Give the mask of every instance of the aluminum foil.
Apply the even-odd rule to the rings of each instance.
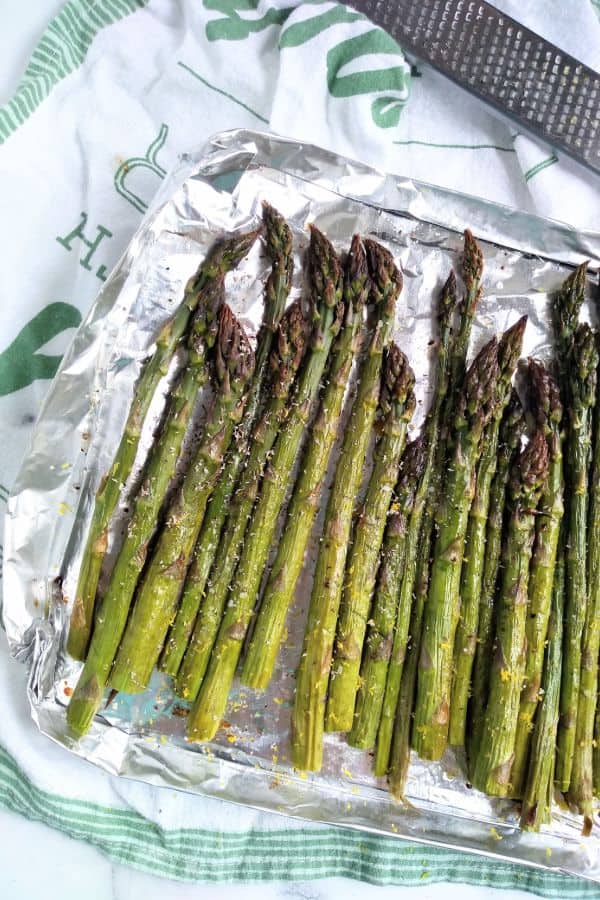
[[[520,832],[515,804],[491,800],[466,785],[462,761],[449,752],[440,765],[412,760],[405,806],[393,804],[382,780],[373,779],[369,754],[348,747],[340,735],[326,735],[325,767],[319,775],[302,776],[290,767],[288,736],[293,677],[300,650],[310,586],[310,565],[303,575],[288,620],[288,633],[270,689],[262,695],[234,685],[222,730],[209,746],[193,746],[184,741],[185,720],[165,678],[156,673],[148,692],[134,697],[119,696],[96,719],[88,735],[77,744],[66,731],[65,708],[81,667],[65,654],[66,630],[95,491],[115,452],[137,377],[159,327],[176,306],[185,283],[217,235],[256,225],[265,198],[284,214],[294,230],[297,266],[292,298],[300,293],[303,251],[307,244],[307,224],[315,221],[343,251],[355,231],[378,238],[391,249],[404,271],[404,289],[397,310],[395,337],[410,358],[416,373],[419,404],[412,429],[417,428],[427,407],[432,328],[432,301],[462,247],[462,230],[468,225],[481,241],[485,256],[485,293],[473,333],[472,350],[526,312],[529,316],[523,355],[549,356],[550,341],[548,293],[554,291],[573,265],[590,258],[595,269],[600,261],[600,234],[575,229],[477,199],[381,172],[307,144],[241,129],[218,134],[198,151],[184,155],[168,179],[75,337],[48,394],[8,506],[5,553],[3,616],[12,653],[30,666],[29,693],[32,715],[41,731],[70,750],[110,772],[304,818],[460,848],[600,880],[600,837],[580,838],[580,819],[556,806],[553,824],[538,836]],[[269,264],[257,244],[245,262],[227,278],[228,301],[253,336],[262,315],[261,289]],[[153,425],[164,401],[158,396],[143,433],[136,473],[150,444]],[[112,534],[116,546],[122,526],[122,510]],[[163,385],[164,396],[178,364],[177,359]]]

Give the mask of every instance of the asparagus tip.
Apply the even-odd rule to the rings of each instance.
[[[403,278],[400,269],[396,264],[390,251],[374,240],[367,238],[364,242],[367,253],[369,270],[371,278],[372,296],[376,304],[383,304],[385,310],[384,315],[391,315],[397,298],[402,288]]]
[[[458,303],[457,285],[455,272],[451,269],[442,289],[440,297],[438,312],[438,319],[441,325],[446,325],[450,320],[457,307]]]
[[[465,229],[464,234],[464,245],[462,266],[463,270],[463,277],[468,291],[474,290],[481,280],[483,272],[483,267],[484,263],[482,251],[479,245],[470,229]]]
[[[530,357],[527,364],[534,416],[537,425],[542,428],[548,428],[551,423],[558,424],[562,417],[562,407],[558,384],[546,366],[540,361]]]
[[[333,308],[339,300],[342,273],[339,258],[331,242],[316,225],[310,224],[310,254],[309,258],[310,276],[314,291],[318,298],[323,300],[326,307]]]
[[[399,413],[401,409],[403,417],[409,420],[412,416],[416,402],[414,392],[415,376],[406,356],[394,342],[387,350],[382,371],[382,381],[380,401],[380,407],[385,417],[391,412]]]
[[[292,249],[292,235],[291,230],[282,215],[270,204],[264,200],[263,207],[264,238],[267,251],[271,259],[275,260],[280,257],[289,257]]]
[[[214,369],[217,380],[221,383],[236,381],[247,381],[251,376],[254,369],[254,354],[245,331],[241,324],[230,308],[228,304],[224,304],[219,311],[219,321],[217,338],[214,354]]]

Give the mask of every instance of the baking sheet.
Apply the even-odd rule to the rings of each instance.
[[[209,746],[190,745],[184,741],[185,721],[164,677],[155,673],[149,691],[134,697],[118,696],[96,719],[88,735],[76,744],[66,729],[65,708],[81,667],[64,653],[69,614],[94,495],[116,449],[136,379],[158,329],[181,297],[185,283],[217,236],[256,225],[264,198],[285,214],[295,234],[296,272],[290,301],[301,292],[303,252],[308,242],[307,224],[315,222],[343,252],[355,231],[378,238],[391,249],[404,271],[404,287],[396,315],[395,338],[411,360],[417,377],[418,406],[412,426],[413,434],[427,409],[433,300],[462,248],[462,229],[472,228],[485,254],[484,296],[473,331],[471,353],[526,312],[529,316],[523,354],[548,358],[550,345],[548,296],[575,265],[589,258],[596,269],[600,259],[600,236],[472,198],[380,172],[315,147],[261,133],[238,130],[217,135],[198,151],[185,155],[168,178],[68,350],[42,409],[29,450],[9,502],[6,528],[3,617],[12,653],[30,666],[29,691],[32,716],[43,733],[110,772],[305,818],[480,852],[600,880],[600,838],[580,838],[580,819],[556,807],[553,825],[537,836],[520,832],[515,803],[487,798],[465,784],[462,761],[449,751],[440,765],[413,760],[407,788],[408,805],[393,804],[382,780],[372,777],[370,755],[347,746],[341,735],[326,735],[325,769],[317,775],[297,774],[289,764],[288,734],[294,672],[300,651],[310,587],[310,564],[304,571],[288,620],[288,635],[270,689],[262,694],[234,685],[222,730]],[[226,278],[227,300],[253,337],[260,320],[268,260],[257,243],[243,264]],[[148,446],[163,400],[158,396],[145,426],[131,489]],[[111,538],[117,547],[127,501],[126,492]],[[161,388],[166,393],[178,365],[177,358]]]

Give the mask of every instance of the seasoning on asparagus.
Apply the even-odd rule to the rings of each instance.
[[[144,690],[147,686],[177,607],[177,603],[208,502],[224,456],[233,437],[235,427],[243,415],[247,388],[254,370],[254,356],[244,330],[226,304],[219,314],[219,327],[214,356],[215,396],[211,410],[204,424],[201,442],[165,515],[165,521],[137,591],[136,599],[108,681],[115,690],[132,693]]]
[[[565,388],[569,373],[569,359],[572,349],[574,335],[578,325],[580,312],[585,298],[585,291],[587,272],[587,263],[584,263],[572,272],[562,285],[555,298],[553,308],[555,339],[561,384],[561,388]],[[565,399],[569,391],[564,391]]]
[[[449,333],[449,364],[445,379],[445,390],[438,415],[439,421],[427,468],[422,514],[418,512],[420,503],[415,504],[415,523],[412,557],[410,540],[408,547],[406,572],[402,583],[399,607],[399,622],[405,623],[408,618],[414,583],[416,587],[414,603],[416,607],[414,618],[417,631],[413,630],[412,615],[410,627],[412,636],[409,671],[404,685],[403,672],[405,647],[404,628],[396,632],[380,727],[378,732],[374,770],[380,776],[388,770],[398,695],[401,688],[404,697],[410,695],[412,704],[417,674],[415,656],[420,647],[423,625],[423,611],[430,580],[430,564],[433,551],[435,513],[442,490],[441,483],[448,453],[448,443],[455,419],[455,411],[465,377],[467,355],[472,325],[482,291],[483,255],[471,232],[466,229],[462,265],[462,272],[466,292],[461,302],[458,332],[454,334]],[[412,718],[401,717],[405,720],[400,728],[400,742],[412,732]],[[409,750],[408,746],[404,755],[408,766]],[[422,518],[420,529],[417,520]],[[394,664],[397,657],[400,665]]]
[[[334,345],[328,371],[328,380],[303,454],[276,554],[269,576],[253,633],[242,668],[242,683],[256,689],[264,689],[270,681],[284,631],[286,616],[302,566],[305,552],[319,506],[322,486],[342,415],[344,398],[353,361],[358,350],[363,329],[363,313],[369,287],[366,254],[361,239],[354,236],[345,269],[344,286],[345,316],[343,325]]]
[[[345,580],[340,603],[326,709],[325,728],[329,731],[349,731],[352,727],[364,640],[386,521],[398,472],[399,463],[406,441],[407,429],[415,407],[414,374],[405,356],[395,344],[388,352],[383,370],[379,406],[379,423],[381,434],[375,447],[373,467],[362,507],[355,524],[351,547],[347,559]]]
[[[483,435],[481,455],[477,469],[475,492],[469,515],[466,540],[466,557],[462,568],[460,596],[460,617],[456,632],[454,650],[454,672],[450,703],[449,741],[452,746],[464,746],[467,720],[467,708],[471,685],[471,675],[476,646],[479,606],[485,557],[486,536],[491,486],[496,470],[500,424],[503,413],[510,396],[512,377],[520,355],[527,319],[524,315],[500,339],[498,347],[499,373],[495,409]]]
[[[596,384],[592,459],[589,486],[589,516],[587,536],[588,548],[588,598],[581,644],[581,666],[574,757],[568,796],[569,801],[575,804],[584,818],[584,833],[589,835],[592,825],[594,722],[598,694],[598,658],[600,647],[600,405],[598,401],[599,392]],[[595,334],[596,344],[598,349],[598,334]]]
[[[403,575],[399,581],[400,587],[391,656],[388,668],[382,709],[377,734],[374,773],[380,776],[387,774],[394,725],[403,675],[406,653],[413,654],[420,643],[422,609],[416,611],[414,624],[411,609],[420,603],[419,591],[426,593],[429,579],[430,551],[434,508],[439,482],[438,476],[444,455],[445,440],[441,432],[445,430],[449,384],[451,351],[453,346],[452,319],[457,307],[457,295],[455,277],[451,272],[440,295],[438,310],[439,336],[437,354],[434,395],[425,423],[426,455],[425,469],[417,490],[408,528]],[[410,693],[410,710],[412,714],[414,683],[412,688],[406,687],[403,695]],[[409,645],[409,623],[412,637]]]
[[[103,561],[108,545],[108,528],[125,483],[130,475],[137,452],[143,424],[160,381],[166,375],[177,348],[188,327],[193,312],[204,302],[205,292],[213,282],[217,282],[246,256],[260,231],[255,230],[217,243],[186,286],[183,301],[173,317],[161,329],[156,339],[156,348],[153,355],[147,360],[135,387],[125,427],[110,470],[103,479],[96,495],[93,513],[79,574],[67,645],[68,652],[75,658],[81,660],[85,658],[92,630],[97,588]],[[194,324],[197,330],[201,318]]]
[[[492,653],[495,603],[506,502],[506,490],[510,471],[525,429],[524,409],[514,387],[500,426],[499,442],[496,471],[491,487],[486,539],[485,557],[479,606],[477,640],[472,675],[472,687],[468,710],[467,753],[470,770],[477,757],[488,693],[489,665]]]
[[[248,449],[249,437],[258,415],[274,336],[282,316],[290,290],[293,272],[292,235],[289,227],[279,213],[266,202],[263,207],[264,241],[272,266],[265,286],[263,318],[257,341],[255,370],[245,407],[245,413],[226,457],[224,467],[209,503],[195,550],[193,560],[187,575],[179,608],[161,656],[160,669],[173,676],[176,676],[188,644],[200,606],[203,601],[208,578],[230,502]]]
[[[479,750],[473,773],[473,785],[489,795],[504,797],[510,795],[512,787],[512,768],[521,688],[525,664],[526,644],[525,631],[527,611],[530,562],[535,531],[535,513],[540,494],[548,474],[548,447],[544,431],[538,430],[513,465],[509,482],[510,515],[503,544],[495,645],[492,658],[489,680],[489,693]]]
[[[430,523],[426,522],[427,514],[423,517],[423,528],[428,527],[427,540],[419,541],[416,562],[417,575],[414,584],[414,599],[411,613],[409,632],[404,663],[402,667],[394,715],[385,716],[385,705],[377,740],[374,773],[379,776],[388,775],[389,788],[394,800],[403,801],[410,760],[412,731],[413,727],[419,657],[425,606],[429,587]],[[390,678],[388,672],[388,686],[386,686],[386,700]]]
[[[420,436],[408,445],[402,458],[401,471],[390,508],[382,557],[378,572],[373,607],[369,620],[364,655],[361,666],[353,726],[348,739],[350,745],[364,749],[374,747],[381,715],[389,663],[392,653],[398,607],[399,587],[406,560],[406,541],[417,489],[421,481],[426,459],[426,442],[424,436]]]
[[[574,755],[582,657],[581,644],[588,600],[587,581],[587,538],[589,475],[588,471],[591,443],[592,410],[595,399],[596,374],[598,354],[594,335],[588,325],[582,324],[575,330],[569,368],[569,389],[566,395],[568,416],[566,427],[566,451],[569,464],[565,469],[567,496],[565,520],[566,568],[565,641],[557,748],[556,779],[557,785],[564,793],[569,789]]]
[[[481,283],[483,271],[483,254],[471,231],[467,228],[464,233],[464,246],[462,258],[462,273],[465,286],[465,294],[461,302],[460,317],[458,331],[451,344],[450,355],[449,388],[445,405],[445,425],[450,421],[451,410],[456,406],[461,393],[463,380],[466,372],[466,361],[473,322],[481,296],[482,290]]]
[[[428,759],[441,759],[447,743],[454,637],[458,620],[460,578],[469,510],[473,495],[475,471],[479,455],[482,435],[496,403],[496,386],[498,375],[498,344],[494,337],[479,353],[466,374],[456,410],[449,469],[435,519],[437,527],[428,599],[423,624],[413,735],[413,745],[421,757]]]
[[[248,458],[225,525],[209,581],[209,587],[195,624],[191,638],[179,670],[175,687],[176,694],[186,700],[194,700],[197,696],[220,624],[230,585],[246,530],[258,492],[267,460],[288,412],[290,392],[303,358],[309,335],[309,324],[302,311],[301,302],[295,301],[287,310],[280,324],[270,358],[269,399],[254,430],[249,450]]]
[[[335,250],[325,237],[313,226],[311,234],[311,276],[313,288],[313,331],[310,348],[295,392],[285,428],[280,433],[264,476],[258,500],[251,519],[230,593],[230,602],[225,611],[202,685],[188,719],[187,737],[194,741],[211,740],[218,728],[224,712],[230,687],[259,590],[260,583],[295,460],[298,455],[333,341],[340,329],[343,317],[341,268]]]
[[[534,716],[539,701],[544,661],[544,652],[553,595],[554,573],[563,508],[563,471],[561,426],[562,410],[558,385],[543,364],[535,360],[529,360],[529,368],[533,408],[538,428],[543,429],[548,443],[549,459],[548,479],[543,491],[536,520],[535,540],[530,568],[529,593],[529,605],[526,627],[527,653],[515,744],[515,756],[512,772],[513,795],[518,797],[522,796],[523,784],[527,771],[527,761]]]
[[[93,634],[85,664],[67,711],[67,719],[72,729],[81,735],[86,732],[101,702],[115,655],[126,625],[134,592],[146,559],[149,542],[156,528],[160,511],[175,468],[193,397],[184,395],[183,389],[189,379],[186,372],[171,397],[169,416],[149,455],[140,489],[134,501],[134,507],[124,541],[114,566],[107,589],[99,605]],[[222,278],[211,287],[211,303],[207,295],[195,315],[188,344],[190,352],[189,367],[203,373],[207,344],[220,336],[211,329],[207,332],[200,318],[212,317],[220,306],[222,297]],[[193,339],[197,327],[198,331],[196,344]]]
[[[542,683],[542,694],[535,720],[523,797],[521,816],[521,827],[526,830],[538,831],[542,825],[550,823],[553,792],[556,739],[558,725],[562,656],[563,616],[565,583],[564,553],[561,546],[555,566],[550,618],[547,633],[547,644]]]
[[[297,673],[291,737],[293,764],[301,770],[319,770],[322,763],[322,749],[326,695],[337,617],[343,582],[348,544],[357,492],[362,479],[364,463],[377,407],[384,353],[391,339],[396,301],[402,287],[402,277],[389,252],[373,241],[366,241],[372,283],[371,294],[376,306],[377,321],[361,369],[358,388],[344,436],[341,452],[328,502],[320,547],[314,576],[302,654]]]

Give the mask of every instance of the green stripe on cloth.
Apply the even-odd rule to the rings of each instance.
[[[526,171],[524,175],[525,182],[527,182],[544,170],[558,162],[556,155],[552,154],[552,155],[544,159]]]
[[[397,140],[392,142],[396,145],[405,146],[414,145],[438,149],[454,149],[477,150],[494,150],[502,152],[512,153],[516,152],[513,147],[508,147],[492,144],[476,144],[438,143],[420,140]]]
[[[75,0],[69,0],[48,25],[33,53],[29,63],[13,97],[0,110],[0,143],[4,142],[35,110],[48,96],[55,85],[81,65],[95,36],[104,27],[114,23],[148,4],[149,0]]]
[[[549,898],[589,898],[598,896],[598,887],[584,881],[498,861],[492,863],[479,857],[334,827],[319,829],[310,827],[287,830],[228,832],[186,828],[166,831],[131,810],[112,808],[55,795],[39,788],[30,781],[7,751],[0,746],[0,807],[53,827],[76,839],[90,843],[114,861],[130,865],[147,872],[189,882],[265,881],[276,880],[293,881],[343,876],[382,885],[396,884],[410,886],[447,882],[523,890]]]
[[[211,90],[225,97],[237,105],[243,108],[260,121],[269,125],[269,120],[244,102],[230,93],[222,89],[211,83],[204,77],[182,61],[178,61],[177,65],[181,68],[186,71]]]

